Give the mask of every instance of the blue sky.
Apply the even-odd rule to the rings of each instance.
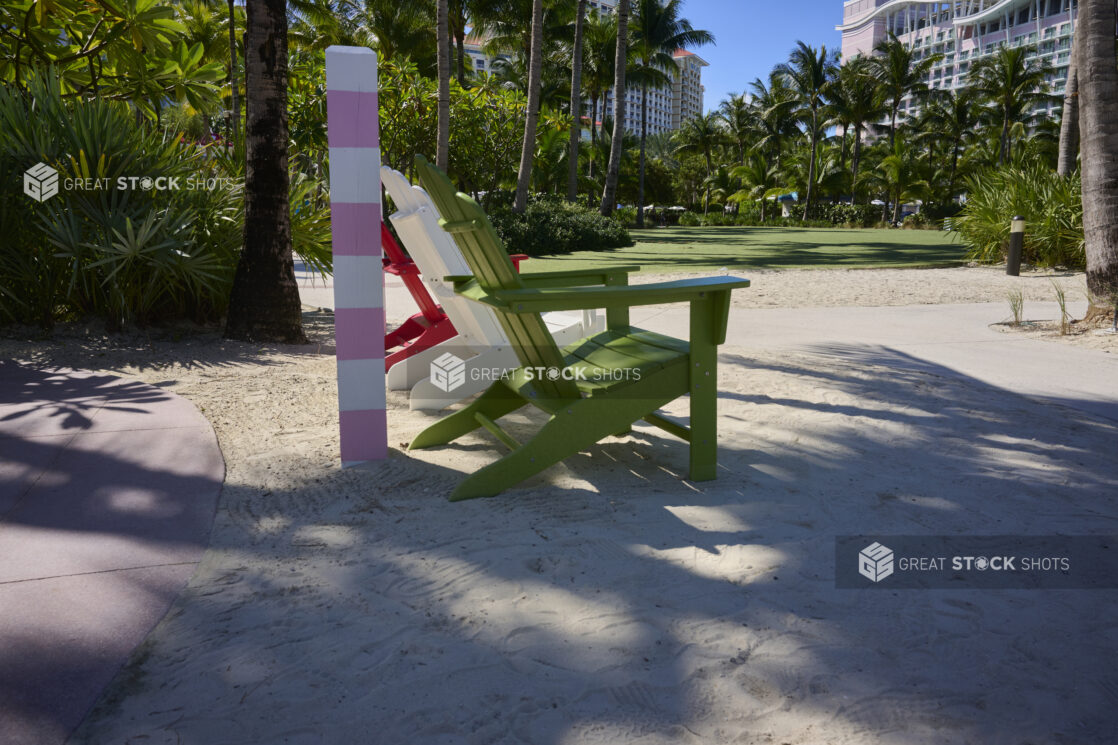
[[[840,35],[833,27],[841,21],[843,0],[684,0],[683,14],[695,28],[708,30],[715,35],[716,44],[693,50],[711,64],[703,70],[702,80],[706,89],[704,103],[707,110],[715,109],[730,92],[744,93],[748,83],[757,77],[765,78],[775,64],[785,60],[798,39],[815,46],[825,44],[829,49],[840,45]]]

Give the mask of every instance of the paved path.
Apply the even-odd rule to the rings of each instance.
[[[161,389],[132,380],[80,371],[47,371],[0,360],[0,742],[4,745],[51,745],[63,743],[138,644],[162,618],[195,569],[207,544],[224,474],[224,462],[212,427],[189,401]]]
[[[870,363],[968,378],[1040,401],[1060,404],[1118,421],[1118,355],[1057,342],[1023,338],[991,329],[990,325],[1005,320],[1008,310],[1003,302],[987,304],[771,309],[731,309],[727,344],[747,352],[754,350],[783,350],[862,359]],[[688,331],[687,307],[664,310],[633,309],[633,323],[653,330],[686,338]],[[1030,318],[1059,318],[1057,304],[1029,303]],[[1073,317],[1084,315],[1086,303],[1068,303]]]
[[[1004,302],[978,304],[768,309],[731,309],[727,345],[743,351],[780,350],[849,357],[854,355],[875,363],[973,379],[1041,401],[1061,404],[1118,421],[1118,355],[1057,342],[1023,338],[995,331],[989,325],[1006,320],[1008,309]],[[688,307],[681,305],[666,309],[633,308],[632,322],[649,329],[687,339],[688,331]],[[402,320],[417,311],[401,282],[391,277],[386,283],[386,307],[389,320]],[[304,303],[318,307],[333,308],[332,284],[305,272],[299,276]],[[1028,303],[1030,319],[1054,319],[1060,317],[1056,303]],[[1085,312],[1086,304],[1069,302],[1069,313],[1078,318]]]

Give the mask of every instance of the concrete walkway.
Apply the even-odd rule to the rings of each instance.
[[[44,370],[0,360],[0,743],[7,745],[52,745],[64,742],[132,652],[166,612],[195,569],[207,545],[224,474],[224,462],[212,427],[189,401],[138,381],[80,371]]]
[[[775,350],[859,359],[896,368],[915,369],[974,380],[1044,402],[1060,404],[1118,421],[1118,355],[1057,342],[1023,338],[994,330],[989,325],[1004,321],[1008,312],[1004,303],[983,304],[771,309],[731,309],[725,353],[733,346],[745,351]],[[688,332],[688,312],[686,306],[664,310],[632,309],[633,324],[686,339]],[[1030,318],[1060,318],[1057,304],[1029,303]],[[1068,304],[1073,317],[1081,317],[1087,308],[1085,302]]]
[[[743,352],[773,350],[861,358],[875,363],[973,379],[1041,401],[1066,405],[1094,415],[1118,420],[1118,355],[1057,342],[1023,338],[993,330],[990,325],[1006,320],[1008,310],[1005,303],[978,304],[768,309],[731,309],[725,355],[734,347]],[[680,305],[665,309],[634,308],[630,315],[635,325],[686,339],[689,332],[688,307]],[[331,281],[304,271],[298,275],[304,303],[315,307],[333,308],[333,293]],[[404,320],[417,310],[400,281],[386,277],[385,297],[388,322]],[[1056,303],[1028,303],[1030,319],[1059,319]],[[1067,304],[1072,317],[1081,317],[1087,308],[1084,300]]]

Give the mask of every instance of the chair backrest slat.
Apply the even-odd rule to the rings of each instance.
[[[480,286],[487,291],[523,289],[524,284],[485,213],[470,196],[457,192],[449,180],[441,171],[421,157],[417,157],[416,164],[420,180],[443,218],[440,223],[454,238]],[[564,366],[563,357],[539,313],[499,313],[498,318],[523,366],[560,371]],[[533,385],[542,398],[578,398],[580,394],[574,382],[558,377],[553,381],[541,374]]]
[[[412,185],[404,175],[386,166],[381,166],[382,181],[396,206],[397,210],[389,217],[422,274],[425,284],[429,287],[452,321],[465,346],[480,351],[485,348],[507,347],[509,341],[493,311],[489,308],[456,296],[450,284],[443,281],[444,276],[470,274],[471,270],[451,237],[438,225],[439,217],[429,196],[421,187]]]

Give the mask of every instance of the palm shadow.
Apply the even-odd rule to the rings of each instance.
[[[1100,444],[1114,441],[1118,426],[1075,410],[1042,405],[890,350],[842,350],[775,361],[729,352],[723,371],[721,466],[717,482],[688,483],[686,444],[647,428],[599,444],[494,499],[448,505],[442,500],[462,476],[455,445],[347,471],[318,472],[282,491],[242,483],[227,485],[212,548],[239,558],[199,574],[156,635],[116,682],[73,741],[100,742],[124,731],[196,739],[205,732],[267,717],[272,735],[308,732],[335,742],[357,727],[383,742],[516,742],[733,740],[768,732],[777,743],[820,738],[911,743],[952,740],[991,743],[1103,741],[1117,722],[1107,699],[1118,683],[1107,661],[1117,641],[1106,591],[849,591],[834,587],[834,536],[858,533],[948,535],[1005,532],[1093,534],[1108,530],[1115,517],[1105,497],[1118,487],[1118,469]],[[469,450],[495,446],[483,435],[460,441]],[[515,434],[539,423],[529,415],[509,424]],[[686,401],[668,412],[686,417]]]

